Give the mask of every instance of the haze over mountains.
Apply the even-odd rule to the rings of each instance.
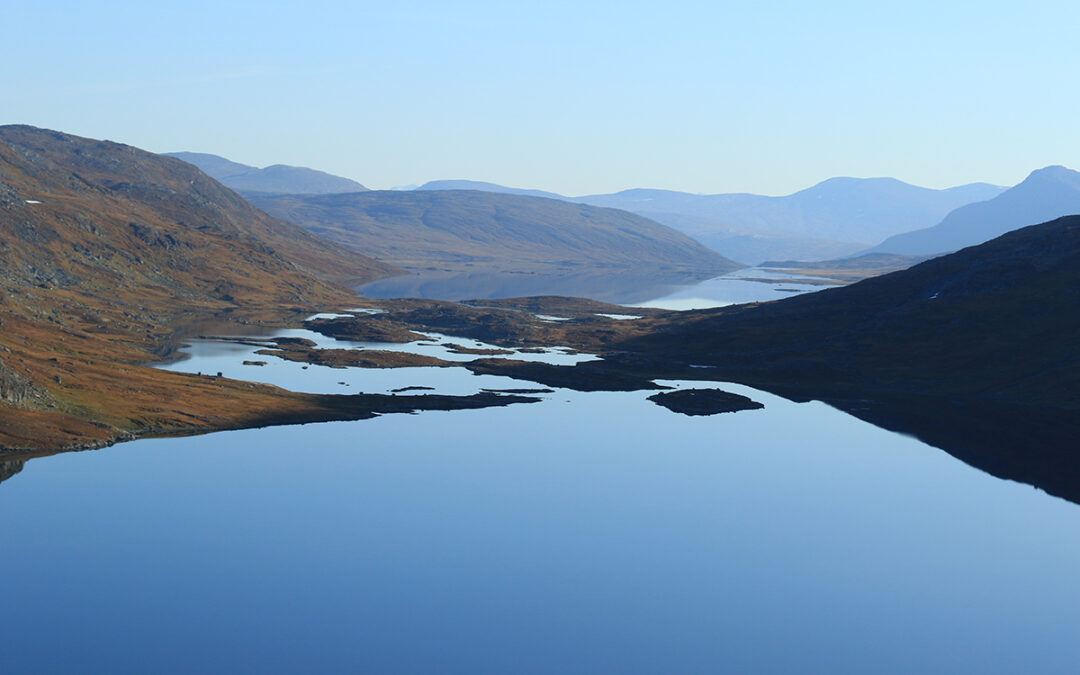
[[[749,194],[701,195],[667,190],[633,189],[610,194],[558,198],[630,211],[685,232],[710,248],[742,262],[752,263],[778,259],[827,259],[852,254],[890,236],[933,224],[957,207],[992,198],[1006,188],[980,183],[939,190],[918,187],[890,178],[833,178],[788,196],[774,197]],[[434,181],[418,189],[478,189],[516,194],[537,193],[550,197],[554,194],[471,181]]]
[[[253,204],[271,214],[303,226],[318,235],[368,253],[388,263],[415,268],[436,265],[446,268],[479,267],[492,271],[553,269],[575,270],[602,267],[677,269],[706,274],[718,274],[736,269],[740,266],[679,232],[629,212],[539,197],[466,190],[375,191],[333,195],[273,195],[245,193]]]
[[[631,189],[615,193],[569,197],[542,190],[513,188],[489,182],[466,180],[437,180],[417,187],[413,192],[463,191],[549,199],[618,209],[634,213],[683,233],[730,260],[751,264],[780,260],[831,260],[860,253],[916,255],[933,255],[980,243],[1017,227],[1080,212],[1080,173],[1056,165],[1033,172],[1026,180],[1011,189],[979,182],[942,190],[922,188],[891,178],[833,178],[791,195],[776,197],[747,194],[694,194],[669,190]],[[172,153],[195,164],[252,199],[259,199],[258,193],[285,194],[334,194],[367,191],[361,184],[314,170],[277,166],[259,170],[217,156],[194,153]],[[394,252],[384,251],[396,259],[411,259],[400,244]],[[307,223],[326,222],[330,216],[324,212],[319,218],[309,217]],[[274,207],[265,201],[267,208],[283,209],[282,199]],[[415,257],[434,260],[429,251]],[[448,253],[440,259],[446,262],[456,258]],[[540,221],[551,215],[537,215]],[[494,256],[510,253],[505,249]]]
[[[626,210],[677,230],[729,258],[749,265],[770,260],[820,260],[843,257],[865,250],[889,237],[934,225],[955,208],[995,197],[1007,188],[979,182],[942,190],[917,187],[892,178],[851,178],[837,177],[787,196],[774,197],[750,194],[694,194],[670,190],[630,189],[615,193],[570,197],[543,190],[514,188],[489,182],[468,180],[435,180],[416,187],[414,191],[470,190],[501,194],[540,197]],[[240,164],[215,155],[183,152],[170,154],[193,163],[228,186],[242,192],[262,192],[278,194],[331,194],[366,191],[363,184],[314,170],[278,165],[261,169]]]
[[[1061,166],[1050,166],[1033,172],[1021,183],[990,200],[966,205],[950,213],[939,223],[932,227],[893,236],[869,251],[876,253],[895,253],[913,255],[942,253],[982,243],[1015,229],[1067,215],[1080,214],[1080,173]]]
[[[261,168],[240,164],[213,154],[186,152],[166,153],[194,165],[210,176],[234,190],[277,193],[320,194],[365,191],[366,187],[355,181],[313,169],[279,164]]]

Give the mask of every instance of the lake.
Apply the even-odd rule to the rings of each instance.
[[[1,484],[4,672],[199,672],[557,673],[872,672],[1072,673],[1080,660],[1075,633],[1080,621],[1080,508],[1024,485],[994,478],[912,438],[882,430],[821,403],[796,403],[736,384],[721,387],[765,404],[765,409],[697,418],[673,413],[645,399],[651,392],[583,393],[557,389],[538,402],[477,410],[382,416],[371,420],[227,432],[195,437],[136,441],[97,451],[41,457]],[[189,359],[165,367],[271,382],[306,391],[383,393],[402,386],[428,386],[446,394],[534,384],[457,369],[342,370],[259,357],[267,366],[243,366],[256,348],[229,343],[195,342]],[[443,335],[431,342],[391,347],[447,356]],[[529,357],[564,364],[589,357],[554,350]],[[288,331],[330,347],[341,343],[306,331]],[[710,294],[683,289],[681,300]],[[702,382],[671,382],[673,387],[701,387]]]
[[[419,271],[376,281],[357,288],[366,296],[378,299],[413,297],[449,301],[546,295],[582,297],[619,304],[685,310],[739,303],[779,299],[822,288],[819,280],[766,268],[747,268],[705,280],[677,272],[667,271],[588,270],[558,274],[531,272],[444,271],[438,270]]]

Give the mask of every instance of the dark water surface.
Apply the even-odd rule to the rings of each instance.
[[[1080,664],[1080,507],[1023,485],[994,478],[912,438],[883,430],[820,403],[797,404],[747,387],[723,385],[765,404],[765,410],[701,417],[677,415],[646,400],[650,392],[584,393],[557,390],[536,403],[481,410],[392,415],[365,421],[272,428],[122,444],[108,449],[35,459],[0,485],[2,673],[43,672],[712,673],[716,672],[865,673],[1073,673]],[[342,370],[275,361],[262,368],[238,365],[254,348],[198,342],[192,359],[168,367],[246,376],[312,391],[375,391],[418,384],[461,395],[486,387],[531,385],[456,369]],[[536,357],[556,361],[579,359],[554,352]]]

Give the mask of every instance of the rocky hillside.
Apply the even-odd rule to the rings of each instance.
[[[180,324],[198,325],[194,317],[228,315],[231,322],[280,321],[290,313],[353,304],[357,299],[347,289],[319,278],[371,278],[392,270],[356,252],[322,240],[293,225],[267,216],[189,164],[126,146],[27,127],[0,127],[0,449],[90,447],[143,433],[225,428],[272,422],[275,418],[306,419],[363,415],[339,403],[223,379],[167,373],[140,365],[170,351]]]
[[[23,243],[12,250],[34,249],[33,254],[43,261],[50,255],[57,257],[77,243],[88,251],[72,262],[100,270],[125,268],[107,263],[127,248],[153,244],[146,252],[167,268],[169,259],[186,261],[167,273],[181,277],[204,274],[189,253],[199,249],[198,236],[211,234],[213,243],[202,258],[210,267],[204,276],[220,275],[227,285],[246,285],[232,272],[219,247],[241,245],[268,257],[259,263],[336,280],[373,279],[393,271],[363,255],[322,240],[289,223],[268,216],[188,163],[116,143],[92,140],[26,126],[0,126],[0,206],[15,227],[3,234],[16,237]],[[42,274],[47,267],[64,279],[56,264],[35,267]],[[89,219],[95,219],[100,236],[89,225]],[[86,220],[87,227],[69,226]],[[102,245],[111,251],[97,251]]]
[[[473,266],[493,270],[530,270],[540,266],[574,269],[605,267],[680,269],[715,274],[738,269],[739,265],[704,247],[683,234],[629,212],[530,196],[473,191],[450,190],[446,191],[380,191],[335,195],[247,195],[256,206],[274,215],[303,226],[321,236],[369,253],[379,259],[400,266]]]

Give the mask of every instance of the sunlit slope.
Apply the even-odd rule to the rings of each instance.
[[[677,268],[706,273],[722,273],[740,267],[681,233],[629,212],[537,197],[476,191],[450,190],[401,192],[385,191],[332,195],[247,195],[253,204],[274,215],[306,227],[318,235],[369,253],[380,260],[399,265],[473,265],[496,269],[530,269],[538,265],[574,268],[592,267]]]

